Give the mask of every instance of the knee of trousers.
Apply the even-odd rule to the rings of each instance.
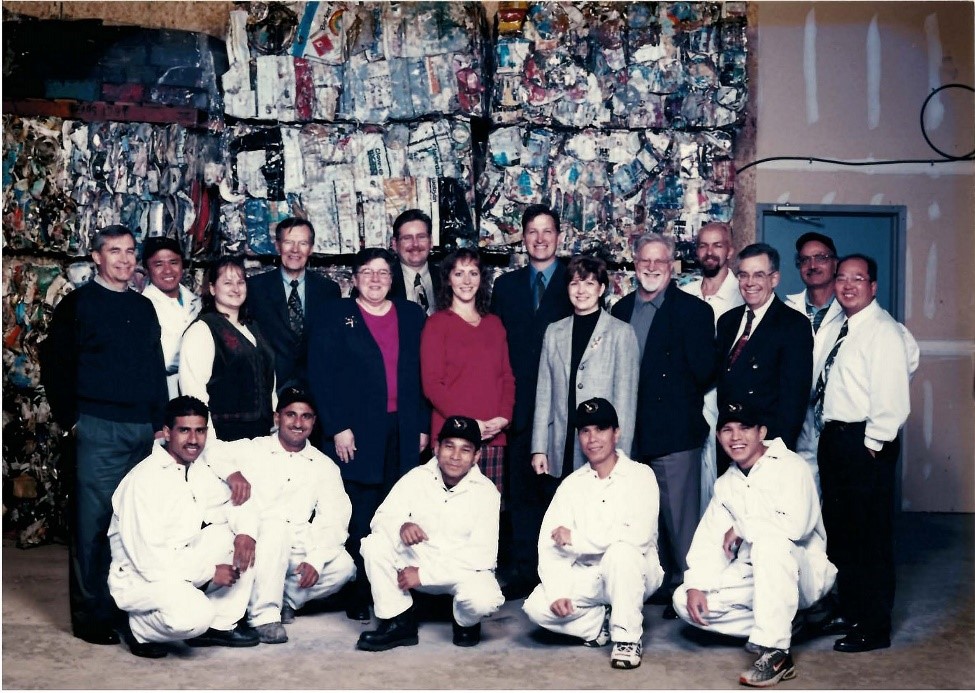
[[[478,575],[471,579],[460,582],[456,587],[454,595],[455,603],[460,610],[482,617],[490,615],[497,611],[504,602],[504,597],[496,580],[492,574]]]
[[[540,583],[525,600],[522,606],[522,609],[531,621],[537,625],[544,625],[558,618],[550,610],[551,600],[548,599],[543,586]]]
[[[642,573],[643,565],[646,561],[643,555],[636,547],[621,542],[617,542],[608,548],[600,561],[600,573],[607,577],[615,575],[622,571],[638,574]]]
[[[750,545],[750,553],[752,566],[771,565],[780,565],[790,569],[798,575],[798,564],[796,553],[798,549],[794,543],[785,536],[769,535],[755,539]]]
[[[672,598],[672,604],[679,617],[686,622],[691,622],[689,616],[687,609],[687,588],[685,584],[681,584],[674,591]]]
[[[201,591],[194,589],[180,597],[179,601],[158,611],[159,618],[168,640],[179,640],[194,637],[203,633],[211,626],[215,617],[215,609],[213,605]]]

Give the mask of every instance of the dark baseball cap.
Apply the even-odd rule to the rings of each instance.
[[[177,240],[172,238],[159,236],[154,236],[143,240],[142,259],[143,264],[145,267],[153,255],[163,250],[169,250],[182,257],[181,249]]]
[[[837,251],[833,241],[831,238],[823,234],[816,232],[808,232],[801,235],[797,240],[795,245],[797,253],[801,251],[802,247],[807,243],[811,241],[816,241],[826,246],[835,257],[837,255]]]
[[[576,429],[580,430],[587,426],[594,425],[601,429],[619,427],[618,415],[612,404],[604,398],[593,398],[581,403],[576,409]]]
[[[445,420],[441,429],[438,435],[438,441],[442,441],[449,438],[458,438],[466,440],[474,444],[475,448],[479,448],[481,444],[481,432],[476,420],[472,418],[464,416],[455,415],[449,417]]]
[[[728,423],[732,422],[736,422],[746,426],[755,426],[764,425],[764,419],[757,410],[747,405],[739,403],[723,403],[720,408],[716,429],[719,430]]]
[[[287,387],[280,392],[278,398],[277,406],[275,411],[280,412],[285,408],[290,405],[297,402],[304,403],[311,407],[317,414],[314,403],[309,393],[297,387]]]

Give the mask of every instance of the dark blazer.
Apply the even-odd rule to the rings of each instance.
[[[314,315],[308,335],[308,382],[316,407],[322,434],[318,447],[337,461],[333,438],[336,433],[350,428],[355,436],[355,459],[347,464],[338,462],[343,478],[357,483],[382,484],[383,476],[387,411],[387,390],[385,370],[381,352],[366,324],[354,298],[326,302]],[[404,299],[393,299],[398,322],[399,346],[397,373],[397,388],[399,435],[399,477],[419,463],[419,435],[429,431],[430,407],[422,395],[420,375],[420,336],[426,317],[419,306]]]
[[[401,263],[397,261],[393,263],[392,274],[392,285],[388,295],[389,298],[409,298],[406,289],[404,276]],[[438,264],[429,263],[428,267],[435,295],[439,290],[441,283],[440,269]],[[436,295],[428,297],[431,306],[435,306],[436,302]]]
[[[633,459],[653,458],[702,446],[710,429],[703,415],[703,396],[713,385],[716,368],[716,354],[713,311],[706,302],[679,289],[675,281],[671,281],[664,293],[664,301],[651,324],[640,366]],[[630,322],[635,304],[636,292],[632,292],[615,304],[611,312],[617,318]]]
[[[247,298],[249,309],[264,337],[274,352],[276,386],[279,391],[288,385],[304,386],[307,375],[307,336],[299,338],[291,330],[288,314],[287,301],[288,296],[279,267],[247,279]],[[326,301],[340,298],[340,290],[337,283],[311,270],[305,270],[305,335],[307,335],[310,316],[324,305]]]
[[[725,403],[736,402],[750,405],[767,417],[767,440],[781,437],[789,449],[794,450],[804,421],[812,383],[812,363],[813,341],[808,318],[787,306],[775,296],[762,320],[752,333],[735,364],[729,368],[728,358],[747,306],[740,306],[723,314],[717,323],[718,370],[717,393],[719,408]]]
[[[516,434],[530,429],[533,423],[538,370],[544,336],[548,325],[572,314],[573,310],[569,299],[565,266],[559,261],[537,312],[533,309],[534,301],[530,265],[501,275],[494,283],[491,301],[491,311],[500,317],[506,330],[511,364],[516,383],[515,403],[511,431]]]

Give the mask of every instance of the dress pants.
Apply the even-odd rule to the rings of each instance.
[[[397,585],[397,570],[414,565],[422,570],[425,565],[430,565],[438,558],[428,554],[423,543],[408,547],[400,541],[393,542],[383,534],[373,533],[362,541],[361,546],[365,567],[372,590],[376,617],[382,619],[391,619],[409,609],[413,603],[411,592],[400,590]],[[453,619],[462,627],[473,626],[499,609],[505,600],[493,571],[452,571],[461,575],[457,581],[444,584],[423,584],[415,589],[432,594],[451,594],[453,598]]]
[[[625,543],[615,543],[609,547],[598,562],[591,565],[575,564],[568,567],[572,577],[571,594],[549,594],[543,584],[539,585],[525,601],[523,607],[530,620],[548,630],[589,640],[595,639],[600,632],[605,613],[605,606],[611,606],[610,629],[612,642],[639,642],[643,634],[643,607],[645,600],[660,587],[663,576],[656,554],[652,552],[644,557],[637,548]],[[570,598],[575,611],[567,617],[558,617],[550,609],[552,602],[564,598]]]
[[[153,429],[150,423],[118,423],[81,413],[76,426],[77,452],[75,490],[72,515],[74,523],[69,564],[69,588],[72,627],[110,628],[119,619],[118,610],[109,592],[107,581],[112,556],[107,535],[113,512],[111,501],[114,492],[125,475],[152,452]]]
[[[202,634],[209,628],[225,631],[233,630],[237,623],[244,615],[255,578],[255,570],[251,568],[243,572],[233,586],[215,586],[208,579],[197,584],[175,578],[152,582],[147,581],[130,566],[122,565],[111,572],[108,583],[113,596],[121,609],[128,612],[131,631],[138,642],[166,642],[191,638]],[[215,569],[218,564],[233,564],[235,535],[226,524],[209,525],[202,529],[189,550],[193,552],[192,564]]]
[[[889,637],[895,588],[895,570],[893,556],[893,503],[895,472],[900,446],[899,440],[887,442],[876,457],[871,456],[863,443],[865,423],[830,422],[826,423],[820,437],[818,456],[823,498],[823,519],[828,538],[827,553],[838,570],[837,583],[840,613],[866,633]]]
[[[660,495],[660,529],[659,544],[660,560],[672,585],[683,583],[683,575],[687,566],[686,559],[700,517],[701,447],[649,459],[649,464],[655,475]]]
[[[509,433],[507,454],[508,496],[506,507],[510,514],[512,529],[510,556],[510,568],[523,576],[535,577],[538,562],[537,545],[541,523],[558,481],[548,475],[537,475],[531,467],[531,444],[532,430],[528,429],[517,433]]]
[[[817,561],[803,547],[798,546],[783,535],[766,537],[754,543],[742,543],[737,556],[720,574],[719,588],[706,592],[709,625],[705,630],[747,638],[752,643],[765,647],[788,650],[791,644],[792,622],[798,609],[810,607],[832,588],[837,570],[824,560],[820,551]],[[681,619],[699,628],[690,618],[687,609],[687,585],[682,585],[674,592],[673,605]]]
[[[296,545],[293,525],[282,520],[265,520],[261,524],[255,555],[255,583],[248,607],[249,623],[252,627],[281,621],[280,613],[284,603],[297,610],[311,600],[324,598],[334,593],[355,577],[356,569],[351,556],[344,549],[329,563],[314,566],[320,575],[317,583],[307,588],[301,588],[298,584],[300,577],[294,573],[298,565],[307,561],[307,546]]]

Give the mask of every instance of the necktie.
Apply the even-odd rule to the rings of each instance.
[[[848,318],[843,324],[835,342],[825,361],[824,368],[817,380],[815,392],[813,399],[815,406],[815,423],[817,431],[822,431],[824,425],[823,414],[824,394],[827,381],[831,367],[844,339],[848,333]]]
[[[829,303],[827,305],[819,309],[812,306],[807,306],[808,315],[811,320],[814,334],[818,332],[818,330],[821,326],[826,314],[829,309]]]
[[[423,308],[424,312],[429,312],[429,301],[421,282],[421,276],[417,273],[415,276],[413,287],[416,302]]]
[[[294,333],[300,336],[303,331],[303,314],[301,302],[298,292],[299,280],[293,280],[290,282],[291,290],[287,302],[290,327]]]
[[[755,313],[750,309],[746,309],[746,321],[743,333],[735,344],[731,352],[728,363],[729,367],[733,364],[739,356],[749,338]]]
[[[534,309],[537,311],[541,303],[546,287],[545,277],[541,272],[537,272],[535,277],[534,288]]]

